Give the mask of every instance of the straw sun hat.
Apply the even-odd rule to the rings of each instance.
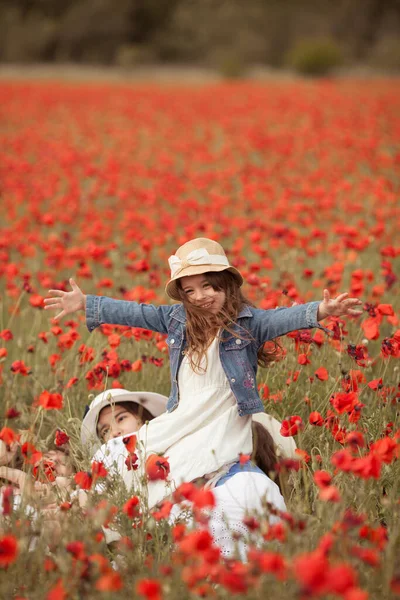
[[[175,255],[172,255],[168,260],[171,271],[171,277],[166,286],[166,291],[167,295],[176,300],[180,299],[178,293],[177,281],[183,277],[203,274],[207,272],[220,272],[226,270],[233,273],[240,287],[243,283],[243,279],[238,270],[230,265],[227,257],[221,245],[213,240],[205,238],[196,238],[179,247]]]
[[[165,412],[168,399],[167,397],[157,393],[141,391],[134,392],[119,388],[104,391],[95,398],[87,408],[81,426],[81,441],[84,446],[89,443],[94,443],[98,442],[97,431],[97,425],[99,416],[102,409],[107,406],[122,402],[130,402],[135,403],[147,410],[155,417],[160,415]]]

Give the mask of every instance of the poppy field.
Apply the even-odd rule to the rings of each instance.
[[[141,599],[158,600],[241,597],[254,600],[263,598],[368,600],[400,598],[400,300],[400,81],[241,82],[190,86],[0,82],[0,439],[7,451],[18,441],[22,469],[29,474],[18,503],[18,491],[2,478],[0,529],[0,597],[9,600]],[[287,509],[278,523],[269,526],[268,513],[247,516],[249,561],[224,560],[206,528],[206,512],[213,504],[212,495],[191,490],[196,526],[167,522],[173,503],[182,501],[185,491],[148,512],[145,500],[115,484],[107,488],[108,472],[80,448],[80,425],[86,405],[103,389],[118,387],[169,394],[169,365],[165,336],[137,328],[105,325],[89,335],[83,313],[56,322],[43,303],[49,289],[67,289],[72,276],[85,293],[156,304],[169,302],[163,288],[169,277],[168,258],[178,246],[195,236],[216,239],[226,248],[230,262],[244,275],[244,293],[257,307],[268,309],[321,299],[324,287],[333,295],[347,291],[364,302],[360,318],[325,320],[331,336],[318,329],[294,332],[281,339],[279,359],[257,375],[264,410],[283,422],[282,435],[293,435],[298,447],[296,460],[281,460],[276,469],[283,476]],[[44,455],[48,448],[61,448],[68,444],[75,472],[67,488],[52,487],[51,501],[34,492],[36,483],[50,485],[54,482],[53,464]],[[109,548],[104,541],[104,528],[116,529],[122,537]],[[107,493],[100,494],[93,488],[98,480],[105,482]],[[88,493],[85,508],[78,503],[80,489]]]

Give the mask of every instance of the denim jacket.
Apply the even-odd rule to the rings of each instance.
[[[237,402],[239,415],[242,416],[265,411],[258,392],[256,379],[257,369],[257,352],[264,342],[279,337],[291,331],[316,327],[326,329],[317,322],[318,301],[287,308],[280,308],[269,310],[262,310],[247,306],[243,307],[232,329],[241,337],[235,337],[224,330],[219,349],[221,363]],[[171,391],[166,412],[172,412],[179,404],[178,371],[183,358],[186,341],[186,313],[182,304],[157,306],[96,296],[88,295],[86,305],[86,321],[89,332],[103,324],[115,324],[133,327],[139,327],[168,335],[166,342],[169,348],[171,377]]]

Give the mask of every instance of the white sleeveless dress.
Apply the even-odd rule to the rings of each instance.
[[[163,453],[170,465],[170,474],[167,483],[163,481],[148,482],[148,498],[149,508],[153,507],[169,495],[181,482],[189,482],[219,470],[226,465],[230,465],[239,459],[240,453],[252,454],[252,420],[251,415],[239,417],[237,403],[221,364],[219,353],[219,341],[216,337],[209,347],[202,364],[203,369],[199,374],[193,371],[186,356],[184,357],[178,373],[179,403],[174,412],[162,414],[137,431],[138,447],[144,445],[146,455],[153,453]],[[126,451],[121,438],[117,438],[105,444],[96,454],[94,460],[105,460],[105,449],[109,452],[105,464],[110,464],[119,457],[124,459],[118,461],[118,469],[128,487],[134,485],[136,471],[128,471],[124,463]]]

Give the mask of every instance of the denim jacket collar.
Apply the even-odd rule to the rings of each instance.
[[[170,317],[177,320],[182,323],[186,323],[186,313],[183,304],[178,304],[172,312]],[[242,309],[238,315],[238,318],[250,317],[254,316],[250,309],[248,305],[245,305]]]

